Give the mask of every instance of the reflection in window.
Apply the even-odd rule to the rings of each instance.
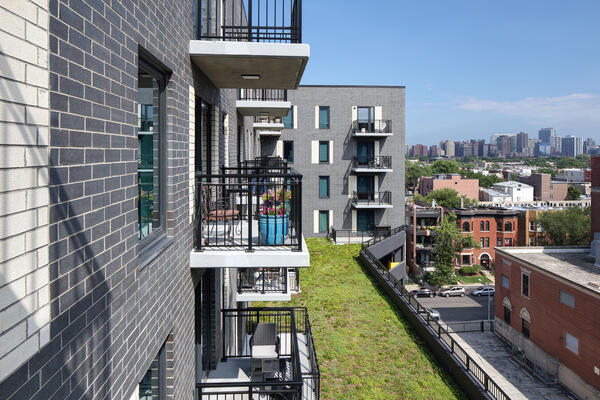
[[[283,141],[283,160],[289,163],[293,163],[294,161],[294,142],[292,141]]]
[[[154,76],[141,69],[138,76],[138,187],[139,239],[146,237],[161,226],[160,181],[160,125],[160,100],[162,93],[161,82]]]
[[[293,107],[291,107],[288,112],[287,115],[283,117],[284,128],[289,128],[289,129],[293,128]]]
[[[319,108],[319,129],[329,129],[330,125],[330,111],[329,107],[321,106]]]

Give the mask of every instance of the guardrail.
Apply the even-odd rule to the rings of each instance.
[[[380,119],[378,120],[357,120],[353,121],[351,128],[352,132],[358,136],[361,134],[378,133],[385,133],[387,134],[392,133],[392,120],[386,120]]]
[[[359,206],[385,206],[392,205],[392,195],[391,191],[386,191],[367,193],[359,193],[353,190],[352,197],[352,204]]]
[[[259,101],[287,101],[287,90],[283,89],[239,89],[238,94],[238,100]]]
[[[396,279],[383,265],[380,261],[371,254],[366,244],[364,244],[361,253],[362,259],[366,261],[381,277],[398,300],[404,303],[410,311],[415,315],[417,320],[426,327],[429,334],[433,335],[445,350],[460,367],[464,368],[469,375],[479,384],[480,389],[493,398],[497,400],[510,400],[510,398],[473,358],[469,355],[451,335],[449,331],[437,320],[431,317],[431,315],[421,303],[405,289],[400,280]],[[490,329],[493,330],[493,322],[490,321]]]
[[[392,169],[392,156],[374,156],[366,160],[359,160],[358,157],[354,157],[352,161],[352,168],[356,169],[357,168],[380,169]]]

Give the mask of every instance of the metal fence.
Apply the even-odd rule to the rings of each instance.
[[[392,120],[361,120],[353,121],[351,129],[354,134],[359,135],[362,133],[392,133]]]
[[[241,268],[243,269],[238,269],[237,292],[241,294],[244,293],[287,293],[288,285],[288,273],[287,268]]]
[[[384,205],[392,205],[392,195],[391,191],[371,192],[363,193],[354,191],[352,194],[352,203],[355,205],[371,206]]]
[[[387,283],[392,288],[395,295],[408,305],[422,323],[427,326],[429,331],[437,337],[447,350],[457,361],[472,376],[493,399],[500,400],[509,400],[510,398],[473,358],[469,355],[451,335],[449,330],[440,322],[432,317],[430,313],[417,299],[406,290],[401,281],[395,278],[368,249],[368,245],[364,244],[361,252],[363,256],[382,276]],[[493,330],[493,322],[489,321],[492,325],[489,329]]]
[[[374,156],[365,160],[361,160],[354,156],[352,163],[352,168],[358,168],[381,169],[392,169],[392,156]]]
[[[239,89],[238,94],[238,100],[261,101],[287,101],[287,90],[283,89]]]

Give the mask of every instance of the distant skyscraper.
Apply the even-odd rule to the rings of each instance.
[[[579,137],[571,136],[573,135],[568,135],[562,139],[562,155],[570,157],[575,157],[580,154],[583,154],[583,139]]]
[[[440,141],[440,147],[444,152],[447,157],[454,157],[455,155],[455,149],[454,142],[450,140]]]
[[[595,141],[591,138],[587,138],[584,142],[583,146],[583,150],[585,154],[588,154],[590,152],[587,150],[595,147]]]
[[[412,145],[410,152],[410,156],[417,157],[427,157],[428,153],[427,146],[422,144]]]
[[[551,144],[551,139],[549,139],[553,136],[555,136],[555,132],[554,128],[541,128],[538,133],[538,137],[542,144]]]
[[[507,156],[510,154],[511,150],[511,136],[507,135],[499,135],[496,140],[497,150],[499,155],[503,156]]]
[[[516,139],[517,143],[516,144],[516,152],[519,153],[525,154],[529,154],[529,143],[528,134],[525,132],[521,132],[517,134]]]

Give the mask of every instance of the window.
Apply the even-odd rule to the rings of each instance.
[[[480,231],[484,231],[485,230],[485,226],[484,221],[481,221],[480,224]]]
[[[535,242],[534,237],[530,237],[529,240],[529,246],[534,246],[535,244]]]
[[[294,142],[292,141],[283,141],[283,160],[289,163],[293,163],[294,161]]]
[[[510,288],[509,279],[506,275],[501,275],[501,283],[504,288],[508,289]]]
[[[319,179],[319,197],[322,198],[329,198],[330,194],[330,180],[329,176],[320,176]]]
[[[497,247],[501,247],[502,245],[502,238],[497,238]]]
[[[522,287],[521,292],[524,296],[529,297],[530,295],[530,288],[529,279],[530,277],[528,273],[522,273]]]
[[[166,399],[166,354],[165,345],[164,343],[157,355],[152,362],[149,369],[146,372],[139,385],[139,400],[161,400]]]
[[[512,238],[506,238],[505,241],[504,245],[510,247],[512,246]]]
[[[482,248],[485,247],[485,243],[484,238],[480,238],[480,245]]]
[[[470,262],[471,256],[469,255],[462,255],[462,265],[468,265],[472,264]]]
[[[522,317],[522,333],[524,337],[529,338],[530,336],[530,323],[524,319]]]
[[[570,333],[566,332],[565,342],[566,348],[572,351],[573,353],[578,354],[578,339],[572,335]]]
[[[470,230],[470,223],[468,222],[464,222],[463,225],[463,231],[465,232],[469,232]]]
[[[327,106],[320,106],[319,109],[319,129],[329,129],[330,127],[330,108]]]
[[[328,163],[330,162],[329,155],[329,141],[320,141],[319,144],[319,162],[322,163]]]
[[[165,194],[163,173],[165,154],[165,135],[161,133],[165,124],[165,75],[161,72],[140,58],[138,76],[138,127],[137,131],[138,141],[137,167],[138,177],[138,239],[144,239],[154,237],[163,230],[165,219],[164,204]]]
[[[508,220],[505,224],[505,228],[504,230],[508,232],[511,232],[512,230],[512,226],[511,222],[508,222]]]
[[[284,128],[288,128],[290,129],[294,128],[293,124],[294,118],[293,111],[293,107],[291,107],[288,112],[286,116],[284,116],[283,120]]]
[[[529,231],[533,232],[534,230],[535,232],[535,222],[533,221],[529,221]]]
[[[358,126],[358,130],[362,132],[375,132],[374,128],[375,122],[374,117],[375,111],[375,107],[371,106],[366,107],[357,107]]]
[[[485,247],[488,248],[490,247],[490,239],[491,238],[487,237],[485,239]]]
[[[486,221],[485,224],[485,231],[489,231],[490,229],[490,225],[489,221]]]
[[[504,306],[504,320],[506,323],[510,325],[511,321],[511,309],[506,306]]]
[[[319,213],[319,232],[322,233],[327,233],[329,230],[329,211],[327,210],[320,210]]]
[[[560,290],[560,302],[570,307],[575,308],[575,297],[571,294],[562,290]]]

